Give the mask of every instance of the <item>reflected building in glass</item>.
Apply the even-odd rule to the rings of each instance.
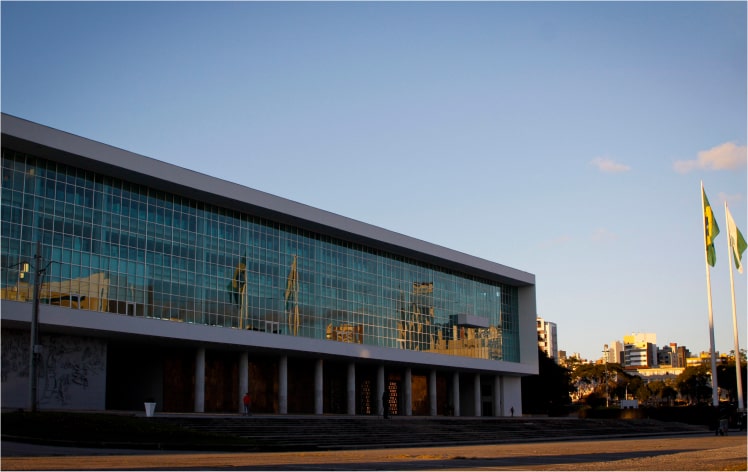
[[[157,412],[240,412],[243,393],[249,391],[255,413],[381,414],[384,400],[394,415],[507,415],[521,412],[520,377],[537,373],[534,275],[403,235],[13,117],[2,114],[2,226],[0,235],[2,263],[2,389],[4,407],[28,407],[29,337],[36,266],[44,270],[39,285],[40,329],[38,407],[139,410],[146,399],[157,402]],[[35,261],[37,242],[41,248],[41,264]]]

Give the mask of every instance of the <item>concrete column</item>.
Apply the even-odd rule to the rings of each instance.
[[[405,367],[404,384],[404,396],[403,400],[404,404],[404,412],[405,416],[412,416],[412,372],[410,367]]]
[[[347,415],[355,415],[355,384],[356,386],[355,363],[351,361],[348,365],[347,384]]]
[[[288,356],[281,356],[279,363],[279,393],[278,391],[279,399],[279,414],[287,414],[288,404],[287,387],[288,389],[288,381],[287,377],[288,373]]]
[[[474,414],[478,417],[482,416],[482,406],[481,383],[481,379],[480,374],[475,374],[474,379],[474,401],[475,405],[474,408]]]
[[[247,351],[243,351],[240,355],[239,364],[239,381],[238,412],[243,413],[244,410],[243,405],[243,395],[249,391],[249,379],[248,375],[249,363],[249,357]]]
[[[323,415],[323,359],[317,359],[315,365],[314,393],[315,415]]]
[[[456,418],[460,416],[460,391],[459,372],[454,372],[453,377],[453,409],[453,414]]]
[[[195,403],[194,408],[195,412],[200,413],[204,412],[205,396],[205,373],[206,359],[205,361],[206,351],[204,347],[197,348],[195,367]]]
[[[432,369],[429,375],[429,383],[428,388],[429,396],[430,416],[437,416],[437,401],[436,382],[437,378],[436,374],[436,370]]]
[[[505,416],[503,404],[502,376],[496,375],[494,377],[493,400],[493,404],[494,416]]]
[[[382,401],[382,397],[385,390],[385,370],[383,365],[379,365],[377,371],[377,379],[376,394],[378,409],[378,414],[384,414],[384,405]]]

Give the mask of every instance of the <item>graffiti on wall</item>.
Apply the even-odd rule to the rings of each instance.
[[[27,378],[29,374],[29,349],[30,339],[29,335],[23,336],[24,333],[19,331],[2,330],[2,343],[0,344],[2,360],[1,363],[0,380],[3,384],[9,381],[9,376],[13,375]]]
[[[106,376],[106,343],[94,339],[61,335],[41,335],[40,342],[43,348],[39,358],[38,370],[38,403],[40,407],[97,409],[103,408]],[[26,406],[29,370],[29,332],[10,330],[2,330],[2,373],[0,378],[2,382],[4,406]]]

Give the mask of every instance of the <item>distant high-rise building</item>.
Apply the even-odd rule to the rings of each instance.
[[[547,321],[540,317],[537,317],[538,347],[557,363],[559,362],[559,356],[557,336],[557,327],[556,323]]]
[[[623,344],[624,346],[624,355],[623,364],[624,368],[648,368],[657,366],[657,357],[656,334],[652,333],[631,333],[633,334],[624,336]]]
[[[677,363],[672,366],[677,367],[687,367],[687,360],[691,355],[690,351],[684,346],[676,346],[676,350],[675,348]]]
[[[692,355],[685,346],[679,346],[674,342],[659,349],[657,357],[659,366],[666,366],[679,368],[682,367],[686,367],[687,363],[686,359]]]
[[[617,363],[623,365],[623,360],[624,346],[622,342],[618,341],[613,341],[609,344],[608,351],[608,363]]]
[[[677,359],[675,351],[673,348],[673,342],[669,345],[658,348],[657,355],[658,366],[673,366],[674,362],[677,362]]]

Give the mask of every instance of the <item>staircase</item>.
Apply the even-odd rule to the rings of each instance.
[[[508,418],[396,417],[386,420],[376,417],[320,416],[169,416],[163,415],[152,420],[167,422],[188,429],[250,439],[256,446],[256,450],[273,451],[330,450],[405,447],[429,447],[467,445],[591,438],[645,436],[704,433],[706,428],[678,423],[669,423],[650,420],[609,420],[562,418]]]

